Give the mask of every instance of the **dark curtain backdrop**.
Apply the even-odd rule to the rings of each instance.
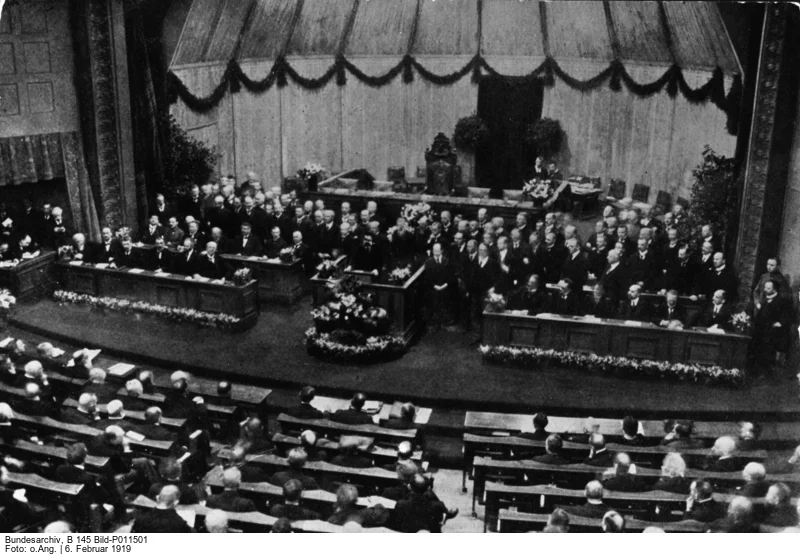
[[[524,142],[525,128],[541,117],[543,102],[543,81],[538,79],[510,79],[506,77],[482,78],[478,86],[478,114],[488,126],[490,134],[487,146],[476,153],[476,178],[481,187],[491,187],[494,195],[502,195],[502,189],[520,189],[527,174],[527,168],[533,165],[535,154]]]

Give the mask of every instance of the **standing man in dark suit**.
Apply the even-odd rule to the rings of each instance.
[[[561,279],[564,280],[568,279],[572,281],[577,292],[582,293],[587,276],[587,265],[588,263],[586,254],[581,251],[580,244],[576,238],[570,238],[565,243],[568,253],[561,269]]]
[[[165,240],[163,236],[160,236],[155,239],[155,248],[147,252],[145,263],[146,269],[158,272],[163,272],[170,271],[174,264],[172,253],[166,248]]]
[[[189,196],[184,198],[180,205],[180,213],[183,219],[190,215],[195,221],[202,221],[204,213],[203,200],[200,195],[200,189],[197,185],[193,185],[190,191]],[[188,232],[188,228],[184,230]]]
[[[149,225],[141,231],[139,238],[139,242],[149,245],[155,244],[155,239],[158,237],[163,237],[164,233],[164,228],[160,223],[157,215],[152,215],[149,219]]]
[[[209,241],[206,246],[206,252],[198,257],[195,269],[194,277],[205,277],[214,280],[219,280],[224,279],[228,271],[227,263],[217,254],[217,246],[215,242]]]
[[[705,286],[705,292],[706,296],[711,296],[713,292],[721,289],[725,291],[727,299],[732,303],[736,303],[738,296],[738,280],[732,268],[727,266],[724,254],[720,252],[716,252],[713,256],[713,269],[707,274]]]
[[[477,260],[473,269],[473,277],[470,295],[472,297],[473,311],[477,312],[479,321],[483,310],[483,301],[487,293],[496,283],[500,275],[500,269],[498,263],[489,256],[489,246],[484,243],[479,243],[477,253]]]
[[[713,289],[709,290],[708,281],[711,273],[714,267],[713,258],[715,252],[711,243],[704,242],[701,247],[701,254],[697,257],[696,262],[698,270],[698,274],[695,280],[695,289],[698,296],[706,297],[713,294]]]
[[[792,319],[792,308],[789,300],[778,295],[777,284],[769,279],[764,285],[763,294],[765,300],[756,302],[754,314],[753,350],[756,354],[756,361],[760,369],[770,372],[779,355],[784,356],[788,349],[790,337],[790,331]]]
[[[349,409],[336,411],[329,416],[331,420],[339,423],[356,425],[367,424],[374,424],[372,417],[362,411],[366,400],[366,396],[360,392],[355,394],[351,400]]]
[[[356,270],[370,273],[378,277],[382,269],[383,261],[383,256],[379,249],[374,245],[374,237],[367,232],[364,236],[352,256],[348,268]],[[349,224],[341,224],[346,226]]]
[[[508,305],[509,310],[521,310],[532,316],[549,310],[550,306],[550,294],[542,287],[540,277],[536,274],[532,274],[529,278],[525,286],[521,287],[509,296]]]
[[[663,294],[668,290],[672,289],[677,290],[679,294],[688,296],[696,294],[696,281],[700,274],[700,268],[695,261],[689,257],[689,249],[687,245],[683,244],[678,249],[677,254],[677,258],[664,268],[661,286]]]
[[[432,325],[432,331],[436,331],[444,325],[450,324],[452,320],[450,305],[451,292],[450,288],[455,280],[455,276],[449,260],[443,256],[443,245],[437,242],[432,245],[432,255],[425,263],[425,276],[427,284],[428,295],[429,321]]]
[[[639,238],[637,242],[637,252],[628,257],[628,269],[630,282],[639,284],[644,291],[650,291],[655,289],[655,283],[657,275],[658,264],[653,253],[649,251],[647,239]]]
[[[644,322],[648,322],[651,318],[652,310],[648,302],[640,297],[641,291],[641,287],[637,284],[632,284],[628,290],[628,301],[622,303],[620,310],[620,319]]]
[[[558,283],[561,273],[561,269],[566,257],[566,252],[557,243],[557,234],[550,232],[545,235],[545,241],[544,248],[541,252],[540,257],[541,262],[544,268],[544,279],[546,283]]]
[[[293,243],[291,247],[292,251],[292,256],[294,260],[301,261],[305,270],[307,271],[312,267],[311,262],[311,251],[305,242],[304,244],[304,235],[299,230],[292,233],[292,239]]]
[[[613,248],[608,254],[608,264],[600,280],[604,287],[607,295],[613,303],[618,303],[623,297],[628,287],[629,282],[626,269],[621,265],[619,252]]]
[[[122,249],[121,245],[115,237],[109,227],[104,227],[101,231],[101,241],[91,261],[95,263],[110,263],[121,253]]]
[[[501,273],[499,278],[495,285],[496,292],[500,294],[506,294],[515,288],[518,282],[522,277],[521,261],[513,254],[509,248],[509,242],[507,237],[502,236],[497,239],[498,253],[497,258]]]
[[[288,247],[288,245],[281,235],[281,231],[279,226],[273,226],[270,232],[271,233],[270,237],[265,240],[263,252],[265,256],[270,259],[278,258],[281,250]]]
[[[232,252],[243,256],[261,256],[262,252],[262,243],[260,238],[252,234],[252,223],[248,220],[243,220],[240,226],[241,234],[234,240]]]
[[[671,290],[666,293],[665,302],[663,305],[659,305],[654,311],[652,322],[661,327],[668,327],[675,321],[680,322],[681,327],[688,325],[687,316],[684,307],[678,305],[678,291]]]
[[[63,212],[61,208],[56,206],[52,208],[52,218],[43,232],[45,239],[46,245],[53,249],[68,244],[72,234],[63,218]]]

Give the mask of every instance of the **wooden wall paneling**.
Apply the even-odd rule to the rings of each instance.
[[[319,163],[326,167],[330,174],[342,170],[341,125],[342,117],[341,88],[332,82],[317,91],[309,91],[298,86],[290,81],[281,91],[281,124],[283,132],[282,153],[282,165],[284,175],[291,175],[308,162]],[[326,57],[317,59],[292,59],[291,64],[302,76],[313,77],[320,76],[334,62],[333,58]]]
[[[241,183],[248,171],[254,171],[262,180],[262,184],[265,188],[280,185],[282,180],[281,113],[280,90],[275,86],[262,94],[254,94],[244,90],[233,96],[233,115],[235,139],[235,173]],[[253,79],[262,79],[272,67],[272,61],[243,63],[243,71]]]

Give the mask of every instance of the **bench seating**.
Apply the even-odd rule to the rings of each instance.
[[[418,429],[399,430],[384,428],[373,424],[355,425],[343,424],[324,419],[298,419],[282,413],[277,419],[284,431],[291,430],[302,430],[311,429],[329,436],[336,436],[352,434],[373,437],[380,441],[392,444],[397,444],[403,441],[411,441],[412,443],[417,439]]]
[[[67,455],[67,448],[48,445],[42,445],[22,440],[18,440],[11,444],[0,444],[0,451],[18,455],[31,460],[43,460],[60,464],[66,461]],[[105,470],[109,461],[108,457],[102,457],[91,455],[87,455],[85,462],[87,469],[93,472],[101,472]]]
[[[474,475],[473,492],[473,512],[474,514],[476,500],[482,500],[488,474],[495,479],[514,481],[521,485],[526,482],[535,484],[554,483],[561,485],[572,485],[583,488],[587,482],[597,478],[607,469],[583,464],[576,464],[559,466],[542,464],[531,461],[520,461],[494,460],[490,458],[476,456],[473,462]],[[741,472],[723,473],[687,469],[685,476],[690,479],[706,478],[716,484],[728,486],[744,484]],[[768,475],[769,482],[784,482],[795,492],[800,491],[800,475],[794,474]],[[661,474],[660,470],[638,468],[637,476],[656,482]]]
[[[541,531],[546,525],[550,515],[525,513],[504,509],[499,512],[498,519],[498,532],[525,531]],[[708,524],[690,520],[677,522],[650,522],[626,518],[625,532],[639,533],[648,527],[654,526],[662,529],[666,532],[695,533],[707,532]],[[601,529],[601,520],[570,515],[570,532],[578,532],[599,533]]]
[[[181,431],[185,425],[186,419],[162,417],[161,422],[162,426],[176,432]],[[140,423],[145,423],[145,415],[144,411],[140,411],[124,409],[126,419]],[[76,400],[72,399],[66,399],[62,405],[71,408],[77,408],[78,404]],[[99,404],[97,407],[98,412],[105,414],[107,414],[107,404]]]
[[[376,467],[368,468],[354,468],[344,467],[321,461],[307,461],[303,468],[303,472],[313,476],[331,480],[348,482],[367,487],[380,488],[397,485],[397,476],[396,472]],[[289,467],[287,460],[278,456],[262,454],[263,455],[246,455],[246,461],[254,464],[258,464],[274,470],[283,470]],[[216,455],[222,459],[230,459],[230,450],[221,450]]]
[[[61,422],[48,417],[35,417],[24,415],[16,412],[13,420],[19,423],[20,427],[28,429],[42,430],[47,432],[63,434],[81,439],[91,438],[103,432],[89,426],[72,424]],[[159,441],[147,439],[139,441],[129,438],[132,450],[162,456],[167,456],[173,444],[171,441]]]
[[[314,510],[319,509],[324,513],[331,512],[336,501],[336,494],[323,490],[303,490],[302,495],[304,505]],[[249,494],[254,497],[270,500],[280,500],[283,495],[283,489],[268,482],[242,482],[239,489],[241,493]],[[222,476],[224,470],[220,465],[209,471],[205,478],[205,484],[215,490],[223,489]],[[377,496],[366,497],[359,498],[358,505],[365,507],[372,506],[379,503],[389,510],[394,509],[396,501]]]
[[[219,418],[228,419],[233,417],[238,407],[225,405],[211,404],[206,402],[207,409],[210,416]],[[138,398],[148,402],[152,402],[154,406],[162,407],[168,402],[166,396],[160,393],[152,394],[143,393]],[[117,394],[121,399],[124,406],[124,398],[129,397],[127,390],[123,387],[118,390]]]
[[[369,449],[360,449],[361,454],[368,456],[374,460],[386,463],[390,463],[397,460],[397,449],[378,446],[374,445]],[[280,433],[276,433],[272,438],[272,442],[285,448],[290,449],[301,445],[299,438]],[[339,450],[339,443],[325,438],[319,438],[316,445],[318,449],[335,452]],[[422,457],[422,450],[416,450],[412,455],[411,459],[420,464]]]
[[[8,472],[9,483],[15,486],[20,486],[34,491],[39,495],[46,497],[54,497],[63,500],[74,500],[80,494],[84,487],[84,484],[69,484],[53,481],[31,473],[24,473]]]
[[[261,532],[266,532],[270,531],[278,519],[262,513],[238,513],[228,512],[229,527],[234,528],[239,527],[246,531]],[[291,524],[292,528],[295,532],[318,533],[341,533],[343,527],[322,521],[298,521]],[[144,496],[139,496],[129,504],[133,507],[140,510],[153,510],[156,506],[156,502]],[[202,505],[184,505],[176,507],[180,510],[186,510],[193,511],[197,516],[204,518],[212,510]],[[378,528],[365,528],[364,532],[375,533],[395,533],[387,528]]]

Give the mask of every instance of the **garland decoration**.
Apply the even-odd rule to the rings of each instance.
[[[205,327],[210,327],[224,329],[233,328],[241,323],[241,319],[233,315],[200,311],[192,309],[178,308],[144,302],[106,297],[99,297],[62,290],[55,290],[53,295],[54,302],[87,305],[95,308],[99,308],[128,313],[140,313],[154,315],[174,322],[195,324]]]
[[[311,78],[300,75],[283,55],[279,56],[264,79],[254,80],[248,77],[237,60],[229,60],[220,82],[208,96],[200,97],[193,94],[173,71],[167,73],[168,100],[173,105],[179,98],[193,111],[203,113],[214,109],[221,101],[227,91],[238,93],[242,86],[253,94],[261,94],[276,85],[280,88],[286,87],[289,79],[306,90],[319,90],[335,78],[337,86],[345,86],[348,73],[369,87],[378,88],[388,85],[401,75],[404,83],[413,82],[415,72],[426,81],[438,86],[452,85],[468,75],[475,84],[485,75],[522,82],[529,80],[542,80],[548,88],[554,85],[556,77],[572,88],[584,92],[598,88],[608,81],[611,90],[620,91],[623,85],[637,97],[648,97],[659,92],[666,86],[667,93],[673,98],[680,92],[690,103],[712,102],[727,114],[731,122],[728,126],[729,131],[735,130],[741,98],[741,76],[737,74],[727,98],[724,91],[724,75],[720,68],[715,69],[710,80],[694,90],[687,82],[679,65],[672,65],[661,77],[650,83],[637,83],[619,59],[612,60],[608,67],[589,79],[581,80],[568,75],[552,57],[548,56],[536,69],[524,76],[508,76],[498,73],[479,52],[460,69],[448,74],[437,74],[427,69],[412,54],[406,54],[394,67],[379,75],[367,75],[340,53],[336,56],[332,65],[319,77]]]
[[[329,333],[320,333],[313,327],[306,330],[305,335],[307,352],[313,356],[329,361],[352,364],[364,364],[386,362],[399,358],[405,353],[406,349],[403,339],[397,336],[389,335],[367,337],[363,336],[359,337],[356,333],[345,334],[340,331]]]
[[[479,349],[485,362],[500,364],[510,364],[526,368],[535,368],[545,365],[564,367],[601,375],[630,378],[656,378],[734,387],[741,386],[745,380],[745,373],[738,369],[727,369],[717,366],[705,366],[696,364],[674,363],[663,361],[633,359],[624,357],[602,356],[549,349],[481,345]]]

